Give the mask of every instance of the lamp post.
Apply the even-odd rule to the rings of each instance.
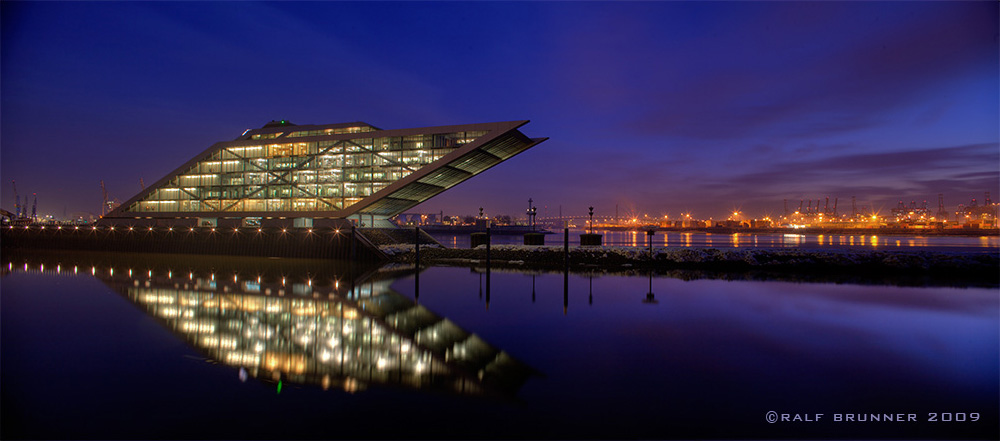
[[[589,233],[585,233],[580,235],[580,242],[581,246],[601,246],[601,235],[594,234],[594,226],[593,221],[594,207],[590,205],[588,215],[589,213]]]
[[[528,217],[528,226],[531,227],[531,231],[535,231],[534,224],[531,219],[531,202],[535,202],[528,198],[528,209],[525,211],[525,215],[529,216]]]
[[[535,231],[535,218],[537,211],[537,207],[533,206],[533,199],[529,198],[528,202],[529,204],[526,212],[529,224],[531,226],[530,231],[524,234],[524,245],[544,245],[544,234]]]
[[[590,234],[593,234],[593,221],[594,207],[592,206],[589,207],[590,227]]]
[[[526,211],[531,229],[533,231],[535,231],[535,223],[534,219],[536,215],[537,207],[532,207],[533,200],[529,197],[529,205],[527,211]]]
[[[484,220],[484,207],[479,207],[479,214],[474,223],[475,230],[478,231],[471,234],[471,247],[475,248],[480,245],[487,245],[487,257],[489,254],[490,230],[488,221]],[[480,232],[479,227],[485,227],[485,231]]]

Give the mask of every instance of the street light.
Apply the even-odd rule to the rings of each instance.
[[[527,215],[529,219],[529,224],[533,232],[535,229],[535,224],[534,220],[537,211],[537,207],[532,207],[533,200],[529,197],[529,206],[527,210]]]
[[[594,207],[592,206],[589,207],[590,227],[590,234],[593,234],[593,221]]]

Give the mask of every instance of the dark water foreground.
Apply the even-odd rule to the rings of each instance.
[[[841,438],[998,439],[1000,378],[1000,302],[996,288],[870,286],[771,280],[686,279],[646,274],[504,272],[461,267],[429,267],[415,276],[412,266],[375,267],[308,260],[93,254],[5,253],[0,282],[0,383],[3,439],[185,438],[348,439],[636,439],[719,438],[818,439]]]

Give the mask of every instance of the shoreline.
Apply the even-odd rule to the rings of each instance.
[[[1000,252],[920,251],[880,251],[876,250],[772,248],[712,248],[654,247],[652,256],[646,248],[605,246],[597,247],[570,246],[568,258],[562,246],[493,245],[490,250],[489,268],[530,271],[609,272],[637,272],[662,274],[673,272],[697,274],[714,274],[713,278],[739,279],[750,278],[833,281],[837,283],[882,283],[931,286],[970,286],[993,287],[1000,286]],[[462,266],[476,268],[487,267],[486,246],[466,249],[420,246],[420,265]],[[380,247],[393,263],[416,264],[412,244]]]
[[[928,228],[924,229],[889,227],[871,228],[848,228],[809,227],[800,229],[771,227],[765,228],[706,227],[692,228],[664,227],[596,227],[592,230],[596,233],[609,232],[633,232],[644,233],[650,230],[657,232],[701,234],[723,234],[727,235],[738,234],[769,234],[780,235],[784,234],[833,235],[873,235],[877,236],[886,235],[894,236],[965,237],[1000,237],[1000,229],[966,228]],[[485,228],[471,227],[436,228],[422,225],[421,229],[433,235],[459,235],[485,232]],[[498,235],[520,235],[529,231],[507,231],[500,227],[494,227],[493,234]],[[538,230],[544,234],[558,234],[562,232],[562,228]],[[570,231],[590,231],[587,227],[572,227]]]
[[[712,227],[710,228],[658,228],[654,231],[693,233],[720,234],[793,234],[830,235],[873,235],[910,236],[944,236],[987,237],[995,236],[1000,237],[1000,229],[960,228],[950,228],[946,229],[934,228],[921,229],[884,227],[884,228],[803,228],[798,229],[780,228],[742,228]],[[643,229],[630,229],[625,231],[646,231]],[[623,231],[621,230],[611,229],[607,231]]]

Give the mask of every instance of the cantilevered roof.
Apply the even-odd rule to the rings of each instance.
[[[436,162],[436,166],[423,168],[345,210],[345,216],[359,213],[392,216],[399,214],[464,181],[538,144],[548,138],[528,138],[515,129],[501,131],[497,136],[479,140],[463,148],[453,152]]]

